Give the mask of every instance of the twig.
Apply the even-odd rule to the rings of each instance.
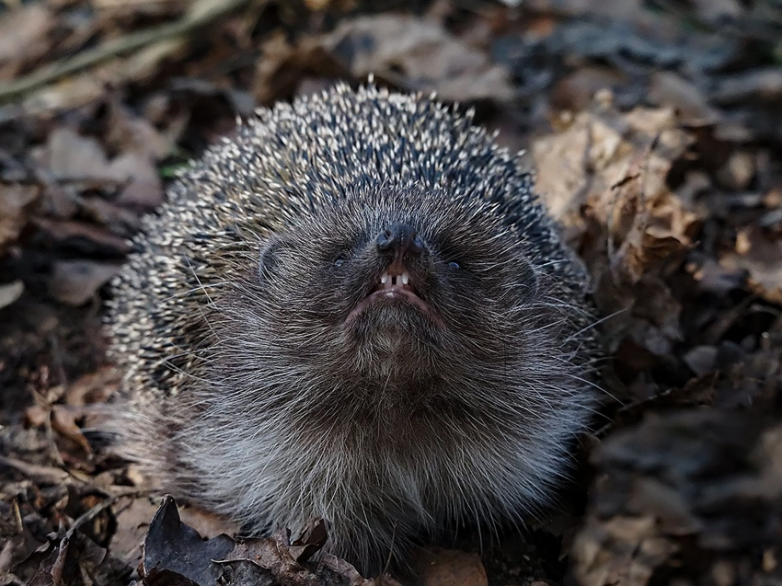
[[[118,39],[110,40],[93,49],[45,66],[30,74],[10,83],[0,85],[0,102],[5,101],[38,88],[58,79],[122,54],[134,51],[158,41],[189,34],[223,17],[248,3],[251,0],[198,0],[183,17],[176,21],[130,34]]]
[[[23,474],[27,477],[38,482],[55,484],[63,482],[68,479],[69,475],[67,471],[57,467],[33,464],[25,461],[3,456],[0,456],[0,466],[11,468]]]

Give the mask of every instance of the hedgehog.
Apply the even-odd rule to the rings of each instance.
[[[399,561],[421,540],[451,535],[465,525],[489,532],[539,516],[550,505],[572,466],[574,440],[587,425],[595,406],[593,318],[585,269],[561,238],[520,159],[497,144],[496,137],[474,123],[474,112],[462,113],[430,96],[392,92],[370,83],[355,90],[344,84],[260,111],[181,174],[158,213],[145,218],[131,258],[115,282],[108,316],[112,357],[124,370],[121,400],[115,407],[113,424],[120,453],[139,464],[160,489],[241,523],[247,532],[260,535],[282,526],[297,534],[313,519],[324,519],[330,530],[325,550],[348,560],[364,572],[376,572],[390,556]]]

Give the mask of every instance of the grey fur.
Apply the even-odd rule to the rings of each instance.
[[[354,92],[342,84],[331,91],[259,112],[257,118],[239,127],[238,136],[213,148],[175,184],[159,214],[147,219],[135,253],[115,283],[109,321],[114,340],[111,356],[125,369],[125,400],[115,411],[122,449],[171,492],[241,521],[258,532],[283,524],[296,532],[313,516],[323,516],[331,525],[329,549],[373,571],[392,550],[401,556],[415,534],[442,532],[472,520],[489,527],[539,511],[567,470],[569,448],[592,411],[591,366],[594,354],[583,270],[560,240],[518,162],[481,129],[428,98],[386,92],[370,86]],[[377,233],[395,220],[411,223],[427,243],[427,254],[409,264],[418,291],[441,320],[440,325],[409,304],[375,306],[347,324],[344,319],[371,290],[385,267],[372,241]]]

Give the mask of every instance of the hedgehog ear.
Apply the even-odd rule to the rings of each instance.
[[[529,301],[534,300],[537,296],[539,289],[539,276],[538,271],[534,265],[525,257],[522,257],[519,265],[520,281],[523,285],[522,289],[526,300]]]
[[[272,236],[262,246],[259,259],[258,272],[261,283],[266,282],[274,278],[280,265],[281,257],[288,250],[292,248],[291,243],[277,236]]]

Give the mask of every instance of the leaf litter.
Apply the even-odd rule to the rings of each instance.
[[[135,467],[113,456],[95,426],[118,383],[118,373],[105,361],[101,318],[107,283],[122,263],[142,216],[160,205],[170,178],[255,108],[321,89],[339,79],[361,84],[369,73],[389,88],[437,93],[444,100],[475,107],[479,122],[499,131],[500,143],[526,152],[525,163],[536,170],[538,189],[592,275],[594,297],[603,319],[605,401],[594,430],[580,441],[583,466],[548,517],[482,545],[472,536],[425,550],[417,562],[420,583],[532,585],[782,584],[782,366],[782,107],[779,59],[782,10],[776,2],[585,2],[333,1],[283,3],[274,0],[150,2],[10,2],[0,5],[0,551],[2,584],[393,584],[394,577],[361,577],[347,562],[319,553],[326,528],[315,522],[309,535],[292,542],[283,528],[266,538],[246,539],[225,519],[158,498]]]

